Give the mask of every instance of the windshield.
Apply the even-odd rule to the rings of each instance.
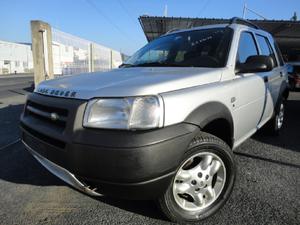
[[[231,41],[233,32],[231,28],[214,28],[210,29],[206,29],[189,31],[170,34],[159,38],[151,42],[138,51],[130,58],[126,62],[122,67],[130,67],[147,66],[151,67],[156,66],[169,66],[192,67],[224,67],[226,64],[230,42]]]

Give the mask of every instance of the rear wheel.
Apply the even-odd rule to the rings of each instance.
[[[275,109],[273,118],[269,121],[267,127],[269,131],[271,134],[276,136],[279,135],[283,128],[284,123],[285,119],[285,105],[286,100],[285,99],[281,97],[281,98],[278,103],[277,107]]]
[[[200,132],[202,133],[193,139],[169,187],[165,193],[159,200],[159,204],[162,210],[169,219],[174,222],[195,222],[203,219],[213,214],[220,209],[229,197],[232,190],[235,179],[236,170],[234,161],[232,151],[223,141],[212,135]]]

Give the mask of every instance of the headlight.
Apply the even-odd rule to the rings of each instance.
[[[96,99],[89,101],[85,111],[84,119],[83,124],[84,127],[103,128],[110,129],[150,129],[164,126],[163,125],[163,104],[162,99],[158,96],[146,96],[144,97],[114,98],[110,98]]]

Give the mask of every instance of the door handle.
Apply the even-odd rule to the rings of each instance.
[[[280,73],[280,77],[283,77],[283,73],[281,71]]]
[[[262,77],[264,78],[264,82],[267,83],[269,81],[268,76],[264,76],[266,77]]]

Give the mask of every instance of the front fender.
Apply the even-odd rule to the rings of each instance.
[[[223,104],[219,102],[210,102],[200,106],[193,111],[188,115],[184,121],[184,122],[193,124],[199,126],[201,130],[203,128],[211,122],[218,119],[222,119],[226,120],[229,125],[231,138],[233,138],[234,127],[233,120],[231,113],[227,107]]]

